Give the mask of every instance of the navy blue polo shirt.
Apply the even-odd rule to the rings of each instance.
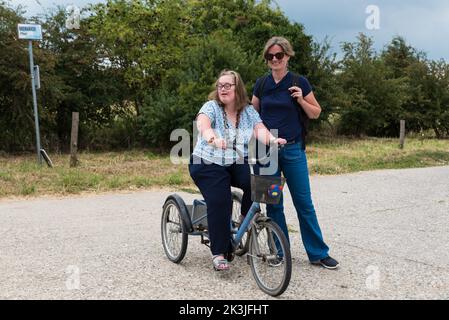
[[[262,78],[257,79],[253,93],[260,101],[259,110],[261,118],[265,126],[269,129],[278,129],[279,138],[283,138],[288,141],[301,140],[302,126],[300,120],[300,106],[291,95],[289,89],[293,83],[293,74],[289,71],[284,78],[280,82],[276,84],[272,75],[268,75],[263,87],[262,98],[258,97],[259,88]],[[312,92],[312,88],[308,80],[304,76],[299,76],[299,86],[303,92],[303,98]]]

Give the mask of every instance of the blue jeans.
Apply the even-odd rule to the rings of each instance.
[[[278,159],[278,170],[276,175],[280,177],[281,171],[287,180],[287,184],[292,197],[299,221],[300,230],[303,243],[307,254],[310,261],[316,261],[324,258],[328,256],[329,248],[324,242],[312,200],[310,186],[306,154],[301,148],[301,143],[288,144],[279,151]],[[281,197],[279,204],[271,205],[267,205],[267,213],[281,228],[289,240],[289,235],[284,213],[283,198]]]

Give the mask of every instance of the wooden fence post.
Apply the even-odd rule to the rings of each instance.
[[[71,141],[71,152],[70,163],[70,167],[76,167],[78,163],[77,154],[78,135],[79,121],[79,113],[77,112],[73,112],[72,115],[72,120]]]
[[[405,120],[400,120],[400,149],[402,149],[404,148],[405,140]]]

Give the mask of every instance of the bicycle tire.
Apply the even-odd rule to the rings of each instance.
[[[280,296],[287,288],[291,278],[292,267],[291,254],[289,244],[286,237],[281,229],[275,222],[270,220],[258,222],[252,227],[249,242],[249,251],[248,258],[253,276],[258,286],[262,291],[271,296]],[[275,280],[272,284],[268,284],[268,280],[263,276],[264,271],[266,272],[273,271],[279,274],[279,280]],[[266,243],[263,243],[263,236],[267,238]],[[275,266],[275,262],[280,264]]]
[[[188,234],[186,230],[186,227],[181,215],[181,210],[186,207],[183,199],[168,198],[163,207],[161,222],[161,233],[162,243],[165,253],[170,261],[177,263],[181,262],[186,254],[188,242]]]

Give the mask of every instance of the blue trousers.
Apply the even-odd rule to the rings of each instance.
[[[281,171],[287,180],[287,184],[292,197],[299,221],[300,230],[303,243],[307,254],[310,261],[316,261],[324,258],[328,256],[329,248],[324,242],[312,200],[311,194],[307,160],[305,151],[301,149],[301,143],[288,144],[279,151],[278,160],[278,170],[276,175],[281,176]],[[289,240],[289,235],[284,213],[283,198],[281,198],[280,203],[273,205],[267,205],[267,215],[273,219],[281,228]]]
[[[248,164],[233,164],[229,166],[221,166],[214,164],[208,164],[203,161],[200,163],[191,161],[189,165],[189,172],[193,180],[200,190],[206,203],[207,207],[208,230],[211,247],[211,251],[213,255],[225,254],[231,250],[231,225],[232,199],[231,186],[239,188],[243,190],[243,195],[241,209],[241,214],[246,215],[252,205],[251,196],[250,173]]]

